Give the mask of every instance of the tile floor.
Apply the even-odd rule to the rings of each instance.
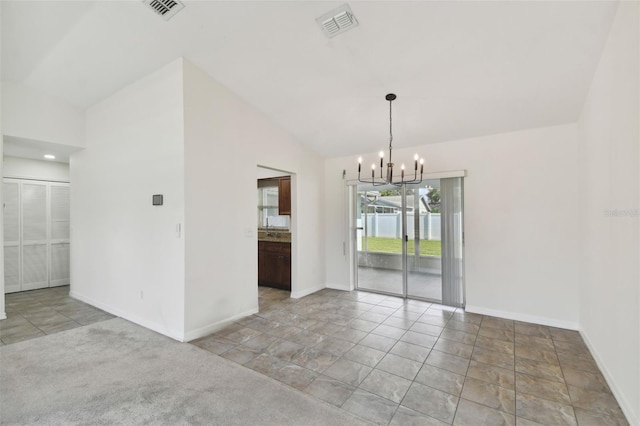
[[[288,292],[260,287],[260,313],[243,319],[212,335],[192,343],[373,422],[385,425],[423,424],[428,425],[460,424],[557,425],[622,425],[628,424],[578,332],[468,313],[462,310],[429,303],[363,292],[345,292],[326,289],[300,299],[290,299]]]
[[[5,306],[7,319],[0,321],[0,345],[9,344],[27,340],[113,318],[114,316],[77,300],[73,299],[69,296],[69,286],[63,286],[15,293],[5,294]]]

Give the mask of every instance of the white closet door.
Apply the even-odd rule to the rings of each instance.
[[[4,271],[5,293],[20,291],[21,289],[20,271],[21,273],[20,260],[20,191],[19,182],[14,180],[6,179],[3,181],[4,215]]]
[[[60,183],[50,183],[50,227],[51,233],[50,240],[51,244],[50,249],[50,286],[59,286],[70,284],[69,261],[69,228],[70,220],[69,188],[68,184]]]
[[[23,182],[21,194],[22,220],[22,290],[29,290],[48,287],[48,245],[47,212],[47,183],[34,182]]]

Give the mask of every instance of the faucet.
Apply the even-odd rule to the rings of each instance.
[[[267,215],[266,220],[266,228],[269,228],[269,219]]]

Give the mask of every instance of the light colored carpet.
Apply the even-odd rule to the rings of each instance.
[[[189,344],[182,344],[116,317],[110,320],[28,341],[0,347],[0,424],[92,424],[142,424],[273,425],[358,425],[364,423],[346,412],[317,400],[280,383]]]

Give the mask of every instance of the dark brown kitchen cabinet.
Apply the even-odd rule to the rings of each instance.
[[[278,203],[279,215],[291,215],[291,180],[289,176],[285,177],[280,177],[278,180]]]
[[[290,243],[275,242],[267,241],[258,241],[258,281],[259,285],[271,287],[291,291],[291,252]]]

